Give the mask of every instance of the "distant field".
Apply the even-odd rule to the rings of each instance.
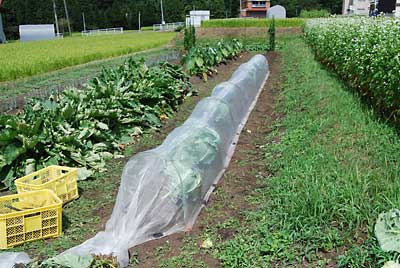
[[[207,28],[231,28],[252,27],[269,27],[272,21],[271,19],[241,19],[216,19],[202,22],[202,27]],[[302,27],[305,21],[304,19],[294,18],[289,18],[287,19],[275,19],[276,27]]]
[[[55,40],[28,42],[19,42],[2,45],[0,45],[0,82],[13,80],[19,78],[30,76],[67,67],[89,62],[95,60],[113,57],[163,46],[173,39],[177,33],[162,33],[145,32],[141,33],[137,33],[118,35],[97,36],[91,37],[81,37],[67,38]]]
[[[141,31],[153,31],[153,26],[143,26],[145,27],[141,27]]]

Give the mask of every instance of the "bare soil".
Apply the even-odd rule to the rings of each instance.
[[[248,121],[246,126],[241,135],[234,155],[232,159],[229,167],[220,182],[215,192],[223,192],[223,195],[213,193],[207,206],[200,214],[191,232],[182,232],[161,239],[148,242],[131,249],[131,253],[136,255],[139,263],[136,267],[159,267],[160,264],[158,254],[156,249],[168,243],[169,250],[162,258],[166,259],[180,254],[180,249],[183,245],[185,239],[190,238],[198,240],[199,248],[202,242],[200,236],[205,228],[221,223],[232,217],[240,219],[243,211],[254,209],[251,204],[246,202],[246,197],[250,196],[253,191],[266,186],[257,181],[256,175],[268,176],[268,172],[265,166],[263,152],[260,148],[264,143],[266,135],[270,132],[270,125],[280,116],[275,110],[275,104],[280,91],[280,73],[281,59],[280,54],[273,52],[267,54],[270,66],[270,76]],[[194,258],[203,262],[209,267],[216,268],[221,266],[220,262],[206,251],[199,250]],[[224,66],[219,75],[217,80],[226,80],[237,67],[241,63],[249,59],[249,55],[245,55],[239,60],[227,66]],[[227,240],[235,235],[235,230],[230,228],[220,229],[219,234],[223,240]],[[162,132],[171,130],[168,123]],[[199,90],[203,87],[200,85]]]

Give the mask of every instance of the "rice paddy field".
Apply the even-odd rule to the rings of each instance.
[[[25,43],[19,42],[11,43],[0,46],[0,82],[2,82],[43,73],[96,60],[123,55],[163,46],[169,42],[175,37],[176,33],[165,33],[143,32],[118,35],[67,38],[55,40],[27,42]]]

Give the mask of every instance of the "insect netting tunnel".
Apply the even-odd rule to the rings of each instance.
[[[161,145],[155,149],[137,154],[128,162],[123,171],[121,184],[114,208],[110,219],[107,223],[104,231],[80,245],[63,253],[82,255],[87,254],[116,255],[121,265],[125,267],[128,263],[128,249],[141,243],[175,233],[192,227],[199,213],[226,169],[232,156],[240,134],[268,76],[268,63],[265,57],[261,55],[256,55],[248,62],[240,66],[234,73],[229,81],[222,83],[215,87],[211,96],[200,101],[189,118],[179,127],[172,131]]]

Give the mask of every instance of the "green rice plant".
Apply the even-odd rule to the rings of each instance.
[[[252,27],[263,28],[270,27],[271,23],[272,23],[272,19],[257,19],[253,18],[251,19],[243,18],[239,19],[239,18],[233,19],[216,19],[202,22],[202,28],[241,28],[248,27],[248,28]],[[275,23],[277,28],[288,27],[300,27],[304,26],[305,20],[298,18],[288,18],[286,19],[275,19]]]
[[[175,33],[166,33],[145,32],[116,35],[110,35],[86,37],[77,37],[43,41],[25,42],[19,42],[2,45],[0,45],[0,82],[30,76],[47,72],[96,60],[128,54],[162,46],[166,44],[173,39],[176,35]]]
[[[305,38],[313,49],[318,59],[323,63],[333,70],[381,114],[388,118],[399,125],[400,109],[400,91],[399,87],[400,81],[400,20],[380,18],[376,19],[370,18],[348,18],[346,19],[326,19],[312,20],[307,23],[305,27]]]

